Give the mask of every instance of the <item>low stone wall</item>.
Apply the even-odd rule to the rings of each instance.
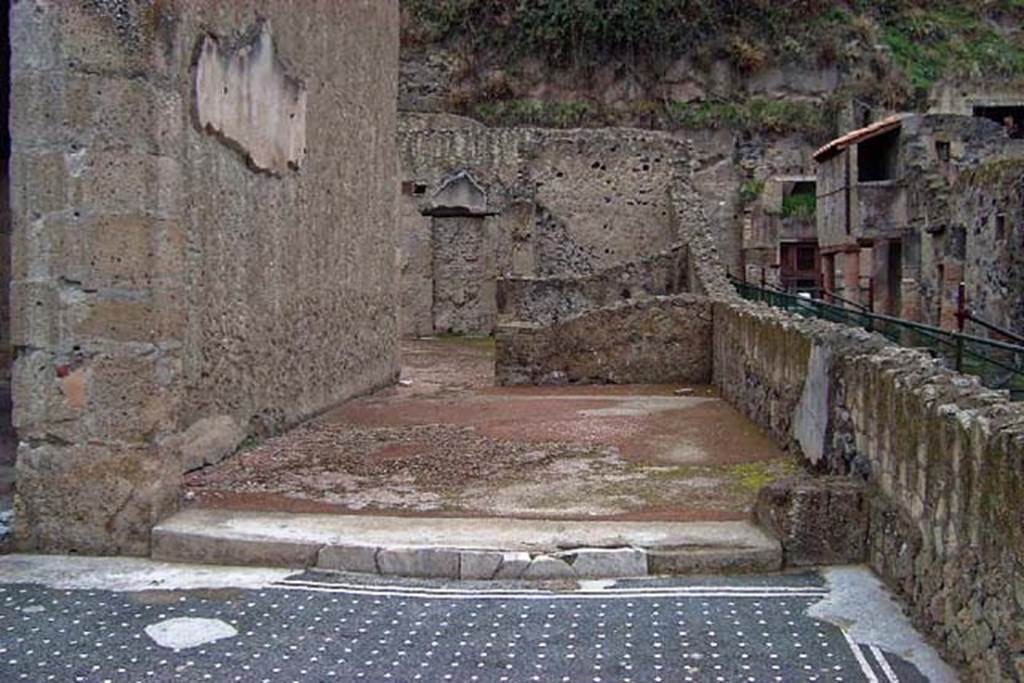
[[[823,472],[860,475],[869,485],[868,559],[872,567],[907,599],[916,623],[942,644],[951,663],[963,665],[977,681],[1020,680],[1024,673],[1024,405],[1010,403],[1003,394],[985,389],[975,380],[944,370],[921,352],[892,346],[866,332],[797,317],[746,302],[720,301],[714,305],[714,382],[728,400]]]
[[[704,297],[684,294],[670,297],[656,297],[624,303],[579,315],[548,326],[518,322],[499,326],[496,336],[496,380],[500,385],[591,383],[708,383],[711,377],[712,310],[710,301]]]
[[[497,299],[499,316],[505,320],[551,324],[584,312],[630,300],[656,295],[672,295],[689,290],[687,266],[688,250],[683,244],[653,256],[603,270],[593,275],[581,277],[519,278],[505,278],[498,281]]]

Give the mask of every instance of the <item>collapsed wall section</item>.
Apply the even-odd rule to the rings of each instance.
[[[606,269],[594,274],[578,277],[516,277],[502,278],[497,285],[498,313],[501,318],[513,321],[529,321],[541,324],[548,324],[590,310],[647,296],[675,294],[690,291],[688,279],[688,250],[685,245],[678,245],[670,249],[639,260]]]
[[[708,298],[689,294],[680,294],[673,296],[656,296],[604,306],[547,325],[525,322],[510,323],[499,327],[496,337],[496,380],[499,385],[620,384],[667,384],[678,383],[707,384],[711,377],[712,306]]]
[[[891,346],[868,333],[739,301],[719,301],[714,308],[714,383],[728,400],[821,472],[865,477],[873,494],[870,499],[868,549],[870,565],[908,600],[915,622],[942,643],[954,662],[968,667],[977,680],[1018,680],[1024,670],[1024,467],[1024,407],[968,378],[945,370],[918,351]]]
[[[15,534],[25,551],[145,554],[152,524],[177,506],[181,471],[229,453],[246,434],[278,430],[356,393],[391,381],[396,374],[397,296],[395,221],[398,10],[396,1],[314,2],[300,13],[273,1],[60,4],[27,0],[12,6],[13,76],[13,277],[14,409],[19,438]]]

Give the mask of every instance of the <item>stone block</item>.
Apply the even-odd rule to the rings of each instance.
[[[489,580],[494,578],[503,562],[503,553],[499,551],[460,551],[460,578],[464,580]]]
[[[44,439],[49,432],[50,424],[75,420],[78,413],[69,406],[62,392],[53,355],[46,351],[33,350],[22,353],[16,358],[13,369],[11,386],[13,407],[12,421],[21,439]]]
[[[46,281],[12,281],[10,285],[10,296],[12,304],[10,327],[11,343],[15,346],[31,347],[44,349],[54,347],[60,339],[59,318],[61,308],[58,288],[54,282]]]
[[[164,375],[158,354],[111,353],[94,358],[89,364],[92,374],[89,392],[90,430],[97,438],[109,438],[130,440],[150,437],[157,433],[175,431],[176,398],[175,389],[164,385]]]
[[[34,0],[11,3],[9,19],[9,32],[12,50],[11,59],[11,69],[14,74],[35,70],[52,70],[62,65],[59,53],[58,16],[59,6]]]
[[[92,150],[84,148],[67,155],[66,160],[71,203],[83,213],[108,214],[142,214],[165,218],[179,218],[184,207],[182,178],[180,162],[174,158],[138,152]]]
[[[648,567],[648,574],[662,576],[724,573],[735,574],[770,572],[778,571],[782,565],[782,554],[780,548],[748,548],[739,547],[716,549],[703,548],[667,549],[652,549],[647,551]]]
[[[605,578],[646,576],[648,571],[647,557],[645,551],[634,548],[619,548],[613,549],[589,548],[570,551],[559,555],[560,558],[565,559],[580,578]]]
[[[64,446],[52,444],[30,445],[23,442],[20,446],[16,466],[17,480],[15,534],[17,547],[23,552],[148,555],[151,528],[162,518],[177,509],[180,474],[174,462],[156,457],[152,449],[145,446],[127,447],[104,444]]]
[[[75,361],[62,360],[47,351],[20,356],[15,367],[12,386],[14,396],[16,425],[23,438],[51,438],[72,442],[139,442],[177,431],[175,420],[178,396],[177,390],[169,386],[168,356],[156,353],[108,352]],[[177,456],[169,459],[177,464]]]
[[[161,445],[180,454],[181,471],[186,472],[207,465],[215,464],[232,454],[247,434],[234,418],[228,415],[220,415],[198,420],[182,433],[169,438]]]
[[[440,578],[459,579],[460,555],[459,550],[440,548],[409,547],[381,548],[377,556],[377,565],[382,575],[424,578]]]
[[[15,235],[23,228],[26,221],[34,220],[52,212],[57,212],[69,207],[71,203],[68,171],[64,153],[53,151],[29,151],[16,149],[11,159],[11,209]]]
[[[12,82],[12,96],[17,104],[12,110],[11,130],[14,137],[23,145],[59,147],[71,151],[88,148],[94,150],[133,148],[153,154],[169,153],[182,145],[182,125],[183,115],[180,95],[157,86],[147,80],[71,72],[23,72],[15,75]]]
[[[522,578],[524,573],[531,563],[531,555],[527,552],[505,552],[502,556],[502,562],[494,577],[497,580],[517,580]]]
[[[181,280],[184,273],[185,235],[181,221],[160,219],[141,214],[119,214],[115,215],[92,215],[74,219],[52,220],[39,240],[39,244],[49,244],[51,253],[48,272],[78,283],[85,289],[165,287],[168,281]]]
[[[756,507],[757,522],[781,541],[786,565],[805,566],[860,563],[866,560],[869,513],[864,484],[852,478],[842,477],[793,477],[771,483],[760,491]]]
[[[325,546],[319,550],[316,566],[322,569],[350,572],[373,574],[378,573],[376,558],[378,548],[370,546]]]
[[[163,528],[159,525],[153,528],[151,558],[158,561],[224,565],[232,566],[281,567],[300,569],[313,566],[317,560],[318,545],[314,543],[298,540],[227,538],[215,535],[191,534]]]
[[[67,322],[66,334],[82,346],[92,342],[131,342],[153,344],[180,339],[184,331],[187,317],[184,307],[184,296],[174,285],[168,284],[149,295],[130,293],[93,294],[77,296],[74,304],[67,304],[62,316]]]
[[[522,578],[528,580],[540,580],[557,579],[576,578],[576,573],[570,565],[565,560],[548,555],[540,555],[533,558],[530,564],[523,573]]]
[[[128,76],[146,73],[156,76],[160,74],[159,67],[166,65],[166,56],[163,51],[174,27],[167,15],[168,9],[160,3],[127,4],[89,3],[74,5],[31,2],[54,16],[59,60],[71,69],[89,72],[112,73]]]

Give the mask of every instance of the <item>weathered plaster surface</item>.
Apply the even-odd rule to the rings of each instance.
[[[198,121],[201,127],[224,138],[227,143],[237,146],[255,168],[279,174],[290,168],[299,168],[305,154],[306,134],[306,88],[301,81],[289,75],[275,53],[270,23],[261,23],[252,41],[234,50],[222,45],[222,41],[208,34],[202,38],[195,78],[195,98]]]
[[[804,384],[803,392],[795,411],[793,425],[796,438],[804,455],[811,464],[816,465],[822,461],[825,451],[828,420],[829,379],[830,355],[827,349],[819,346],[813,346],[808,362],[807,379]]]

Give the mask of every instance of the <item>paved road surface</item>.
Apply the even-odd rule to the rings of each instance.
[[[127,569],[102,561],[0,556],[0,681],[568,681],[573,682],[790,681],[923,681],[922,667],[934,680],[952,680],[952,675],[909,630],[865,570],[853,569],[827,577],[817,572],[763,577],[660,579],[545,586],[359,580],[350,576],[272,572],[218,576],[214,569],[178,570],[131,560]],[[858,616],[843,611],[866,609],[869,630],[878,626],[893,642],[857,644],[857,626],[845,631],[827,619],[850,625]],[[917,667],[893,652],[915,659]]]

